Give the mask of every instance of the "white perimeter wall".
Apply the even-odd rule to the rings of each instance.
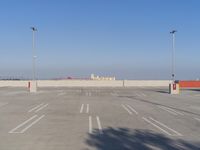
[[[28,85],[28,81],[14,81],[8,80],[10,81],[4,80],[2,81],[0,81],[0,87],[27,87]]]
[[[38,86],[41,87],[52,87],[50,86],[57,87],[121,87],[122,85],[122,81],[118,80],[119,81],[104,81],[88,80],[56,80],[58,81],[54,80],[41,80],[39,81],[38,82]]]
[[[125,87],[138,86],[169,86],[169,82],[170,83],[172,82],[169,80],[124,80],[124,83]]]
[[[143,86],[169,86],[170,80],[124,80],[106,81],[87,80],[39,80],[37,81],[38,87],[126,87]],[[9,81],[3,80],[5,81],[0,81],[0,87],[28,87],[28,80],[26,81]]]

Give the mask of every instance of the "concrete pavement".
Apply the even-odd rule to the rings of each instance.
[[[0,88],[0,149],[5,150],[64,150],[68,149],[85,150],[120,150],[125,149],[129,150],[140,149],[171,149],[176,150],[180,149],[191,150],[200,150],[200,90],[183,90],[180,95],[169,95],[167,88],[160,87],[120,88],[60,88],[40,88],[37,93],[30,93],[24,88]]]

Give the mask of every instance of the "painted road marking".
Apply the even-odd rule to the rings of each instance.
[[[36,115],[33,116],[27,120],[20,124],[16,127],[13,129],[8,132],[10,133],[16,133],[13,131],[15,131],[26,124],[38,116]]]
[[[178,132],[164,124],[156,120],[151,117],[148,118],[150,119],[148,119],[144,117],[143,116],[143,120],[144,120],[155,127],[168,135],[173,136],[182,136],[182,134]],[[172,133],[174,134],[171,134]]]
[[[180,115],[184,115],[184,114],[173,109],[168,107],[163,106],[159,106],[162,107],[170,111]]]
[[[82,104],[80,109],[80,113],[82,113],[83,112],[84,104]]]
[[[160,125],[164,127],[172,132],[174,132],[176,135],[181,136],[182,136],[182,134],[178,132],[164,124],[156,120],[151,117],[149,117],[149,118]]]
[[[121,106],[131,115],[132,115],[132,113],[126,106],[122,104]]]
[[[118,96],[118,94],[114,92],[113,92],[109,94],[111,94],[111,96]]]
[[[137,116],[138,112],[136,110],[129,105],[126,104],[127,107],[130,108]]]
[[[200,122],[200,119],[198,118],[193,118],[196,120]]]
[[[91,96],[91,92],[90,93],[89,91],[88,96]]]
[[[180,112],[170,108],[167,108],[172,111],[173,111],[178,114],[180,115],[184,115],[184,114]]]
[[[89,113],[89,104],[86,104],[86,107],[85,113]],[[85,105],[83,104],[82,104],[80,109],[80,113],[83,113],[84,107]]]
[[[66,94],[63,92],[61,93],[59,93],[58,96],[61,96]]]
[[[89,104],[87,104],[86,114],[87,113],[89,113]]]
[[[89,133],[92,134],[92,118],[93,117],[89,116]]]
[[[101,123],[99,117],[100,116],[96,116],[98,126],[100,134],[101,133],[102,134],[103,133]]]
[[[165,108],[166,107],[158,106],[160,108],[174,115],[178,115],[178,114]]]
[[[29,112],[31,112],[35,110],[36,109],[37,109],[43,105],[45,103],[42,103],[38,105],[28,111]]]
[[[0,107],[6,106],[8,103],[4,103],[0,105]]]
[[[145,97],[146,97],[146,94],[142,93],[140,94]]]
[[[166,134],[171,136],[171,134],[165,130],[160,127],[149,120],[147,118],[143,117],[143,121],[144,120],[148,123],[152,125],[161,131],[165,133],[166,133]]]
[[[103,132],[100,119],[99,116],[96,116],[97,123],[99,132],[101,134],[103,134]],[[92,134],[93,132],[92,118],[92,116],[89,116],[89,133]]]
[[[141,97],[146,97],[146,94],[142,93],[135,93],[136,96]]]
[[[30,124],[22,130],[21,131],[20,133],[24,133],[26,131],[31,127],[38,122],[43,118],[46,116],[44,115],[41,116]]]
[[[47,104],[45,105],[44,105],[36,110],[35,109],[35,113],[39,112],[39,111],[48,106],[48,104]]]
[[[85,95],[87,96],[91,96],[91,92],[86,92]]]
[[[134,94],[139,97],[142,96],[138,93]]]

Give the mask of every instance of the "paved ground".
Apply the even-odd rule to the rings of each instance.
[[[186,150],[200,150],[200,90],[183,90],[180,95],[169,95],[166,88],[47,88],[39,89],[39,93],[31,94],[25,89],[21,88],[0,88],[0,150],[94,150],[143,150],[147,149],[164,150],[177,150],[181,149]]]

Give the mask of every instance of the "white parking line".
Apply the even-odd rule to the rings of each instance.
[[[44,117],[46,116],[44,115],[43,115],[37,119],[30,124],[22,130],[21,131],[20,133],[23,133],[31,127],[38,122],[40,121],[38,120],[40,120]]]
[[[99,117],[100,116],[96,116],[98,126],[100,134],[101,133],[102,134],[103,133],[100,120]]]
[[[142,93],[140,94],[145,97],[146,97],[146,94]]]
[[[193,118],[196,120],[200,122],[200,119],[198,118]]]
[[[184,115],[184,114],[180,112],[170,108],[167,108],[172,111],[173,111],[178,114],[180,115]]]
[[[64,91],[63,93],[59,93],[58,96],[60,96],[65,95]]]
[[[86,92],[85,95],[87,96],[91,96],[91,92]]]
[[[30,121],[37,117],[37,115],[35,115],[33,116],[27,120],[20,124],[16,127],[10,131],[8,132],[11,133],[16,133],[13,131],[15,131],[21,127],[26,124]]]
[[[122,104],[121,106],[131,115],[132,115],[132,113],[126,106]]]
[[[37,109],[43,105],[45,103],[42,103],[38,105],[28,111],[29,112],[31,112],[35,110],[36,109]]]
[[[166,107],[158,106],[160,108],[174,115],[178,115],[178,114],[165,108]]]
[[[87,113],[89,113],[89,104],[87,104],[86,114]]]
[[[114,92],[110,93],[111,96],[118,96],[118,94]]]
[[[182,136],[182,134],[178,132],[173,129],[172,129],[166,125],[156,120],[151,117],[149,117],[149,118],[160,125],[173,132],[177,135],[180,136]]]
[[[91,96],[91,92],[90,93],[89,91],[88,96]]]
[[[89,116],[89,133],[92,134],[92,118],[93,117]]]
[[[0,105],[0,107],[6,106],[8,103],[3,103],[5,104]]]
[[[35,113],[39,112],[39,111],[48,106],[48,104],[45,105],[41,107],[36,110],[35,109]]]
[[[160,106],[167,109],[171,111],[180,115],[184,115],[184,114],[173,109],[168,107],[162,106]]]
[[[139,97],[142,96],[138,93],[134,94]]]
[[[132,110],[137,116],[138,114],[138,112],[133,108],[129,105],[126,104],[126,106]]]
[[[165,130],[160,127],[149,120],[147,118],[143,117],[143,121],[144,120],[158,129],[170,136],[171,136],[171,134]]]
[[[83,112],[84,104],[82,104],[80,109],[80,113],[82,113]]]

